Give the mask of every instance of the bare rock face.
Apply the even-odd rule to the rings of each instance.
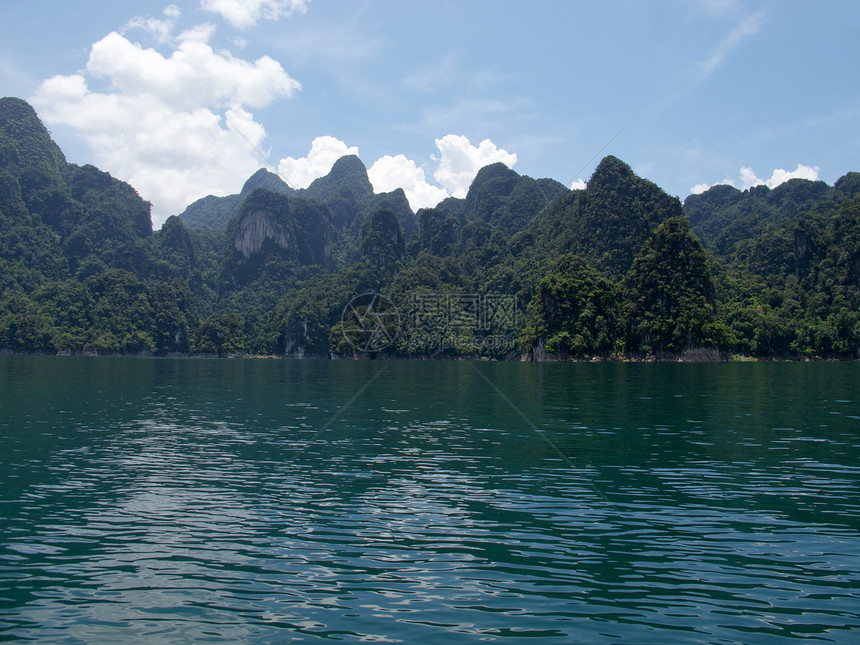
[[[279,248],[294,253],[297,240],[295,220],[291,212],[290,200],[284,195],[261,189],[255,189],[245,200],[238,215],[231,223],[229,230],[229,238],[237,255],[237,261],[242,262],[261,252],[264,248]]]
[[[289,248],[292,236],[283,223],[279,221],[272,212],[265,210],[257,210],[246,214],[239,222],[233,241],[234,248],[240,253],[243,259],[247,259],[262,250],[264,242],[268,240],[283,249]]]
[[[238,214],[228,225],[227,235],[229,256],[224,265],[222,278],[226,289],[240,287],[256,280],[267,280],[286,283],[301,269],[313,266],[326,270],[333,269],[332,248],[335,233],[326,206],[306,199],[273,192],[263,188],[256,188],[244,201]]]

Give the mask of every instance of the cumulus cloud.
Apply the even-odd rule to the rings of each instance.
[[[424,170],[403,154],[392,156],[386,155],[377,160],[369,170],[368,175],[375,192],[389,192],[399,188],[403,188],[411,208],[415,211],[427,207],[434,207],[441,201],[449,196],[447,191],[426,181]]]
[[[67,126],[78,132],[89,143],[97,165],[133,185],[153,206],[153,219],[157,227],[169,214],[181,212],[188,203],[204,195],[234,193],[245,179],[261,165],[255,154],[265,137],[265,130],[247,109],[262,107],[278,98],[290,96],[301,87],[275,60],[264,56],[253,63],[213,49],[208,43],[214,28],[205,25],[179,34],[175,50],[167,58],[154,49],[145,48],[114,31],[92,46],[88,63],[80,74],[56,76],[41,83],[31,101],[49,126]],[[106,79],[108,90],[92,90],[93,81]]]
[[[310,150],[307,156],[299,158],[287,157],[279,162],[278,171],[282,178],[293,188],[306,188],[315,179],[326,175],[337,160],[346,155],[358,155],[358,147],[348,147],[346,143],[332,136],[321,136],[314,139]]]
[[[166,54],[133,41],[125,34],[114,31],[92,45],[88,61],[81,73],[51,77],[41,84],[30,100],[50,127],[66,127],[82,136],[91,149],[92,163],[133,185],[153,206],[153,218],[156,228],[171,214],[180,213],[189,203],[208,194],[223,195],[238,192],[243,182],[267,160],[268,151],[261,149],[267,132],[250,111],[294,94],[301,86],[270,56],[248,61],[224,51],[215,51],[210,44],[216,27],[202,24],[171,37],[179,11],[171,5],[160,19],[135,18],[125,27],[142,29],[171,50]],[[377,193],[403,188],[413,210],[434,206],[449,196],[464,197],[479,168],[498,161],[512,167],[518,158],[487,139],[474,146],[466,136],[450,134],[434,141],[439,154],[432,156],[432,180],[423,166],[401,154],[381,156],[367,172]],[[277,171],[293,188],[305,188],[316,178],[326,175],[337,160],[346,155],[358,155],[358,149],[332,136],[315,137],[306,156],[282,158]],[[261,17],[265,15],[263,4],[258,5]]]
[[[577,179],[572,182],[570,186],[569,185],[570,190],[583,190],[587,188],[587,183],[581,179]]]
[[[466,196],[469,186],[479,170],[483,167],[492,163],[501,162],[511,167],[517,162],[517,155],[497,147],[493,142],[488,139],[483,140],[478,146],[473,146],[467,137],[460,135],[449,134],[435,141],[441,157],[433,157],[438,163],[438,167],[434,174],[435,179],[451,196],[462,198]]]
[[[783,169],[775,169],[769,179],[763,182],[757,179],[756,183],[764,183],[770,187],[773,188],[791,179],[797,178],[815,181],[819,178],[818,174],[820,169],[818,166],[806,166],[802,164],[798,164],[797,168],[793,171],[787,171]]]
[[[794,171],[787,171],[783,169],[775,169],[768,179],[759,178],[751,167],[742,167],[739,171],[738,183],[728,177],[714,184],[702,183],[693,186],[690,190],[691,194],[700,194],[715,185],[729,185],[745,190],[758,185],[764,185],[773,188],[794,178],[806,179],[814,181],[818,180],[820,167],[816,166],[807,166],[799,163]]]
[[[155,37],[159,44],[163,44],[169,41],[177,20],[181,13],[179,8],[175,5],[169,5],[162,13],[166,17],[162,19],[140,16],[136,16],[126,24],[126,29],[138,28],[148,32]]]
[[[724,184],[729,183],[728,181],[724,180],[725,181],[717,182],[714,184],[703,183],[697,184],[690,188],[690,193],[696,195],[700,194],[706,191],[714,185],[720,185]]]
[[[201,0],[200,6],[204,10],[218,14],[237,28],[244,29],[256,25],[261,19],[270,20],[276,20],[282,16],[286,16],[294,12],[304,13],[307,9],[307,5],[310,0]]]
[[[278,62],[265,55],[253,63],[233,56],[226,52],[215,52],[208,43],[215,29],[210,26],[201,26],[180,35],[178,48],[167,58],[154,49],[145,48],[114,32],[93,45],[87,65],[87,72],[97,78],[107,78],[115,90],[124,95],[150,95],[177,109],[188,109],[203,105],[215,106],[245,104],[255,108],[265,106],[279,96],[289,96],[301,86],[286,73]]]
[[[385,155],[376,160],[368,170],[368,177],[376,193],[388,192],[402,187],[413,210],[434,206],[447,197],[465,197],[473,179],[481,168],[491,163],[500,161],[511,167],[516,161],[516,155],[499,148],[490,140],[484,140],[477,146],[473,146],[465,136],[449,134],[435,141],[440,156],[430,156],[437,166],[433,176],[438,186],[427,180],[424,168],[402,154]],[[306,188],[314,179],[326,175],[337,160],[346,155],[358,155],[358,147],[352,147],[332,136],[322,136],[314,139],[309,152],[305,157],[297,158],[288,157],[280,161],[278,168],[279,174],[293,188]]]

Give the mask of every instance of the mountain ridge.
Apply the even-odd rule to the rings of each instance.
[[[362,356],[362,316],[344,317],[351,301],[363,293],[387,299],[387,311],[400,311],[400,327],[374,355],[409,358],[590,359],[676,360],[687,356],[721,359],[733,354],[763,358],[860,358],[860,173],[849,172],[832,185],[796,179],[776,188],[758,187],[744,191],[717,186],[682,203],[611,155],[601,160],[584,190],[570,190],[553,180],[535,180],[497,163],[479,170],[464,199],[448,198],[431,209],[411,210],[402,189],[374,195],[362,160],[347,156],[305,190],[293,190],[269,170],[259,169],[243,184],[243,193],[199,204],[200,215],[225,222],[222,229],[197,230],[175,215],[153,232],[149,204],[129,185],[92,166],[69,165],[34,111],[22,101],[0,99],[0,296],[0,350],[88,354]]]

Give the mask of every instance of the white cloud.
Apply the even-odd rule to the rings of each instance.
[[[696,195],[700,194],[708,190],[712,185],[705,183],[697,184],[690,188],[690,193]],[[718,183],[713,185],[716,185],[721,184],[726,182],[716,182]]]
[[[177,47],[168,58],[114,32],[93,45],[86,68],[80,74],[53,77],[42,83],[31,100],[48,126],[68,126],[83,136],[93,152],[95,165],[132,184],[153,206],[153,219],[156,227],[170,214],[181,212],[189,202],[206,195],[236,193],[245,179],[262,165],[255,152],[265,138],[265,131],[246,108],[263,107],[278,98],[291,96],[301,86],[284,71],[280,64],[267,56],[251,62],[234,57],[227,52],[216,52],[207,44],[214,28],[205,25],[179,35]],[[106,91],[94,91],[90,86],[93,79],[107,79],[109,87]]]
[[[517,155],[498,148],[493,142],[488,139],[483,140],[477,147],[472,145],[466,136],[449,134],[434,142],[442,155],[438,159],[438,167],[434,174],[436,181],[452,196],[462,198],[466,196],[469,186],[479,170],[483,167],[495,162],[502,162],[511,168],[517,162]]]
[[[310,0],[201,0],[200,6],[204,10],[218,14],[237,28],[242,29],[254,26],[262,19],[269,20],[276,20],[280,17],[289,15],[294,12],[304,13],[307,9],[307,5]]]
[[[791,179],[798,178],[816,181],[819,179],[820,166],[806,166],[802,164],[798,164],[797,168],[793,171],[789,172],[782,169],[778,169],[774,171],[771,177],[766,183],[772,188],[781,184]]]
[[[308,155],[297,159],[290,157],[280,160],[278,168],[279,174],[292,188],[306,188],[315,179],[326,175],[337,160],[345,155],[358,155],[358,147],[349,147],[342,141],[332,136],[321,136],[314,139]]]
[[[756,185],[766,185],[772,189],[791,179],[798,178],[812,180],[818,180],[818,173],[820,169],[818,166],[808,166],[798,163],[797,168],[793,171],[787,171],[783,169],[775,169],[772,173],[769,179],[764,180],[757,177],[751,168],[745,167],[740,169],[741,189],[746,189]]]
[[[403,154],[385,155],[376,160],[367,172],[375,193],[389,192],[402,187],[413,210],[434,206],[447,197],[465,197],[473,179],[481,168],[489,164],[500,161],[511,167],[517,160],[516,155],[499,148],[487,138],[477,146],[472,146],[467,137],[449,134],[435,141],[441,156],[430,156],[437,166],[433,176],[440,187],[427,181],[424,169]],[[346,143],[332,136],[321,136],[314,139],[307,156],[299,158],[288,157],[280,161],[278,168],[279,174],[293,188],[306,188],[314,179],[326,175],[337,160],[346,155],[358,155],[358,147],[348,147]]]
[[[742,167],[739,172],[740,183],[743,190],[745,190],[753,186],[759,185],[763,185],[767,182],[758,178],[750,167]]]
[[[154,36],[159,44],[163,44],[169,41],[172,32],[177,20],[181,13],[179,8],[175,5],[169,5],[163,12],[165,19],[160,19],[148,17],[136,16],[127,23],[126,28],[138,28],[148,32]]]
[[[690,189],[691,194],[700,194],[715,185],[730,185],[745,190],[758,185],[766,185],[770,188],[774,188],[791,179],[798,178],[815,181],[819,179],[818,173],[821,167],[815,166],[807,166],[799,163],[794,171],[787,171],[783,169],[775,169],[768,179],[760,179],[750,167],[742,167],[739,171],[739,179],[737,183],[728,177],[714,184],[701,183],[694,186]]]
[[[705,60],[699,63],[706,77],[716,70],[716,69],[731,52],[738,47],[745,38],[758,32],[761,26],[765,13],[763,11],[753,15],[747,16],[731,29],[721,42],[719,43]]]
[[[435,206],[450,195],[445,189],[432,185],[426,181],[424,170],[418,166],[404,155],[400,154],[394,156],[386,155],[377,160],[369,170],[368,175],[375,192],[389,192],[399,188],[403,188],[411,208],[416,211],[422,208]]]
[[[587,188],[587,183],[581,179],[577,179],[572,182],[570,186],[569,185],[570,190],[583,190]]]
[[[114,89],[123,94],[151,95],[178,109],[187,109],[202,105],[221,106],[243,104],[253,107],[263,107],[279,96],[289,96],[301,86],[286,73],[278,62],[267,56],[262,57],[253,63],[233,56],[227,52],[215,52],[208,43],[215,29],[210,26],[199,26],[180,35],[178,47],[167,59],[154,49],[145,49],[115,31],[93,45],[86,70],[95,78],[108,78]]]

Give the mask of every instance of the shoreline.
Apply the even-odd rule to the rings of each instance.
[[[123,353],[102,353],[87,351],[27,351],[0,349],[0,356],[39,356],[105,358],[140,358],[206,360],[286,360],[301,361],[314,360],[337,361],[460,361],[514,363],[682,363],[686,364],[721,363],[821,363],[825,362],[842,363],[860,362],[859,357],[757,357],[720,352],[718,357],[697,355],[685,357],[683,353],[679,355],[622,356],[564,357],[546,354],[538,358],[524,354],[517,357],[454,356],[437,355],[405,356],[384,354],[372,356],[368,355],[283,355],[236,353],[222,355],[199,353],[177,353],[159,354],[147,352]]]

